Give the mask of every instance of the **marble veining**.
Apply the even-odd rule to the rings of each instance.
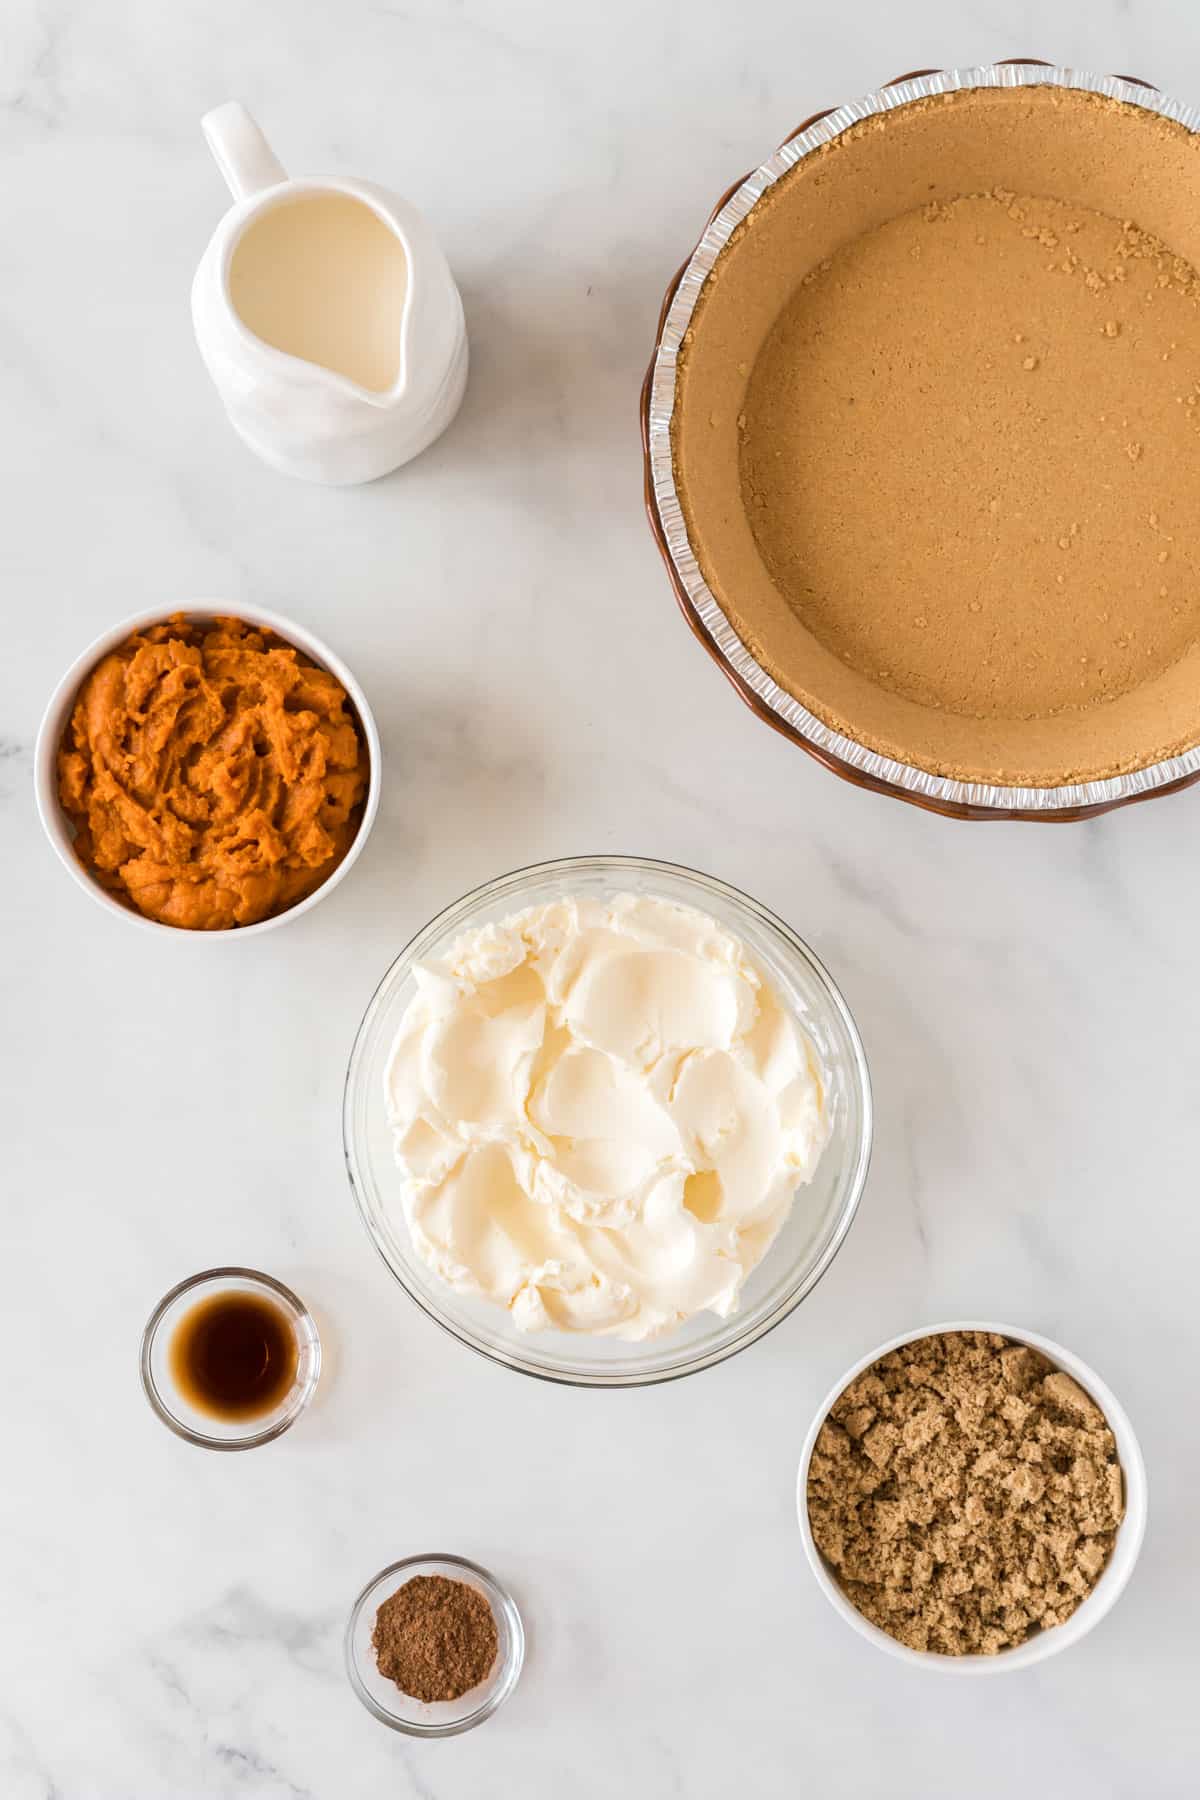
[[[1200,1757],[1195,1701],[1197,1410],[1196,834],[1200,789],[1071,828],[953,824],[845,787],[750,717],[682,625],[642,515],[636,403],[664,289],[719,193],[807,115],[926,62],[964,66],[1018,53],[1147,77],[1200,104],[1200,24],[1172,0],[1064,0],[1051,10],[938,0],[832,9],[622,0],[586,11],[536,0],[242,6],[9,0],[0,52],[0,442],[6,647],[0,659],[0,1019],[5,1456],[0,1484],[0,1792],[6,1800],[440,1800],[831,1795],[839,1800],[1184,1799]],[[387,963],[433,912],[479,881],[530,860],[597,849],[673,857],[735,882],[784,915],[828,962],[855,1012],[872,1063],[878,1116],[875,1164],[857,1221],[829,1276],[786,1324],[740,1358],[685,1383],[621,1394],[550,1390],[475,1359],[416,1314],[367,1245],[347,1190],[339,1143],[340,1080],[357,1021]],[[886,1662],[839,1624],[805,1570],[791,1503],[796,1461],[813,1409],[840,1372],[877,1342],[926,1320],[966,1314],[1004,1318],[1064,1340],[1102,1371],[1135,1419],[1149,1466],[1151,1525],[1136,1577],[1114,1613],[1078,1650],[1008,1682],[944,1686]],[[39,836],[29,766],[41,706],[65,665],[108,623],[143,606],[209,596],[282,610],[327,639],[365,682],[386,742],[384,806],[368,851],[332,899],[288,929],[241,946],[147,941],[86,904]],[[197,127],[202,112],[234,95],[254,109],[286,165],[366,176],[409,196],[437,231],[465,298],[473,366],[463,411],[445,438],[395,477],[367,488],[313,492],[262,469],[230,433],[191,340],[187,287],[226,200]],[[270,1268],[319,1313],[328,1370],[312,1412],[276,1446],[246,1456],[206,1457],[158,1427],[136,1384],[137,1338],[155,1299],[186,1272],[226,1260]],[[396,1556],[446,1548],[496,1567],[518,1595],[530,1639],[521,1687],[484,1731],[414,1746],[376,1725],[344,1681],[340,1634],[359,1586]]]

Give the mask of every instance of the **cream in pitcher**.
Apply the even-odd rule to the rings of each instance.
[[[372,480],[417,455],[450,423],[461,401],[467,373],[467,347],[461,300],[440,248],[417,212],[388,191],[367,183],[330,178],[288,179],[246,109],[233,102],[205,116],[203,130],[236,201],[218,228],[196,274],[191,301],[198,345],[236,430],[263,459],[281,471],[330,485]]]
[[[342,375],[371,392],[382,393],[393,388],[400,374],[400,322],[407,283],[407,258],[398,237],[371,208],[350,194],[308,194],[272,208],[251,222],[235,246],[229,268],[229,293],[235,311],[254,334],[279,350]]]

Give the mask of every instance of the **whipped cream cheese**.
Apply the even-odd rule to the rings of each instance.
[[[812,1177],[828,1134],[825,1085],[814,1053],[741,943],[709,916],[662,899],[622,895],[608,902],[579,898],[541,905],[462,935],[443,959],[416,967],[417,992],[402,1018],[385,1073],[385,1099],[402,1181],[402,1205],[414,1250],[454,1290],[504,1305],[520,1330],[563,1329],[640,1339],[665,1331],[707,1307],[722,1317],[736,1311],[743,1282],[768,1249],[790,1211],[795,1189]]]

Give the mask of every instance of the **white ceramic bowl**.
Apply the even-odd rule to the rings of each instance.
[[[175,937],[228,939],[253,937],[292,921],[313,908],[344,879],[364,847],[378,811],[381,787],[382,757],[378,730],[365,694],[348,668],[321,640],[291,620],[258,607],[225,602],[202,601],[174,607],[161,606],[129,616],[98,637],[74,661],[55,688],[42,719],[34,752],[35,793],[39,816],[53,849],[78,886],[106,911],[146,931]],[[147,918],[113,898],[83,867],[73,849],[73,830],[57,799],[56,754],[81,684],[98,662],[135,632],[178,614],[193,622],[229,617],[270,630],[339,680],[358,716],[368,753],[369,777],[365,806],[357,834],[340,863],[317,889],[291,908],[251,925],[213,931],[188,931]]]
[[[820,1407],[806,1438],[800,1461],[797,1486],[797,1508],[803,1545],[817,1582],[833,1607],[861,1636],[904,1663],[953,1675],[968,1676],[996,1674],[1032,1666],[1078,1642],[1109,1612],[1128,1582],[1143,1543],[1148,1509],[1146,1472],[1141,1450],[1127,1414],[1105,1382],[1080,1358],[1056,1343],[1033,1332],[994,1322],[957,1321],[932,1325],[900,1335],[871,1351],[838,1380]],[[1035,1349],[1077,1381],[1101,1408],[1113,1433],[1125,1483],[1125,1514],[1110,1558],[1094,1589],[1063,1624],[1037,1634],[1017,1647],[992,1655],[957,1656],[915,1650],[902,1644],[867,1620],[846,1596],[816,1546],[809,1521],[807,1498],[809,1466],[820,1428],[845,1388],[886,1354],[929,1336],[970,1331],[999,1334]]]

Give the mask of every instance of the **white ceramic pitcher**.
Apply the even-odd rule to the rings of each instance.
[[[197,270],[192,291],[193,324],[199,348],[236,431],[263,460],[282,472],[334,486],[373,480],[416,456],[444,430],[458,410],[466,383],[468,352],[461,299],[441,249],[420,214],[389,191],[369,183],[322,177],[289,180],[250,114],[233,101],[205,115],[201,127],[236,202],[221,221]],[[393,380],[383,387],[371,387],[336,369],[282,349],[250,329],[234,302],[230,275],[238,247],[269,211],[315,196],[342,196],[370,210],[395,236],[407,263],[395,310],[396,349]],[[355,284],[348,268],[344,293],[348,320],[354,317]]]

